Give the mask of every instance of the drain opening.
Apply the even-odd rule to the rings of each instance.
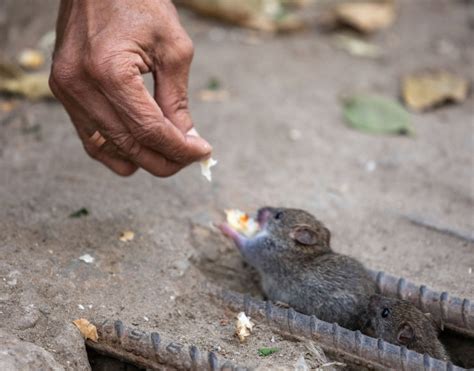
[[[453,363],[456,365],[469,369],[474,368],[474,338],[470,338],[446,329],[440,333],[440,340],[443,344],[450,355]]]
[[[112,357],[102,354],[89,347],[86,347],[87,354],[90,365],[92,371],[145,371],[146,369],[137,366],[125,361]]]

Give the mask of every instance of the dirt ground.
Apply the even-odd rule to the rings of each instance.
[[[473,29],[469,29],[466,2],[449,0],[402,0],[396,25],[372,38],[385,54],[381,60],[359,59],[333,47],[332,36],[312,29],[292,35],[271,37],[209,21],[181,9],[181,19],[196,44],[190,84],[191,108],[196,127],[213,146],[218,164],[213,173],[214,180],[210,185],[200,174],[197,164],[168,179],[157,179],[142,171],[130,178],[120,178],[87,157],[62,106],[56,103],[24,103],[12,114],[0,113],[0,327],[15,335],[45,348],[67,369],[88,369],[82,342],[71,321],[79,317],[119,319],[142,328],[160,331],[185,344],[196,344],[204,350],[213,350],[243,365],[269,367],[276,364],[290,368],[306,349],[304,344],[286,339],[260,324],[245,345],[232,336],[234,315],[212,303],[197,289],[206,279],[237,291],[259,293],[233,245],[210,228],[210,222],[222,220],[224,208],[236,207],[251,212],[264,205],[280,205],[304,208],[314,213],[332,229],[334,250],[359,258],[369,267],[391,273],[451,294],[474,299],[474,244],[411,224],[400,215],[415,214],[470,234],[474,229],[474,146],[474,100],[472,95],[466,102],[411,116],[417,133],[415,137],[387,137],[364,134],[344,126],[339,96],[352,91],[372,92],[397,98],[401,75],[425,67],[446,67],[474,81]],[[0,4],[0,29],[6,31],[0,43],[4,54],[13,55],[21,48],[35,46],[40,36],[53,28],[56,1],[34,3],[27,0]],[[229,100],[218,103],[205,103],[196,98],[211,76],[218,78],[230,93]],[[257,356],[257,347],[276,346],[281,351],[265,359]],[[135,240],[126,243],[118,240],[123,229],[135,231]],[[85,206],[91,215],[73,220],[67,215]],[[88,253],[96,259],[90,265],[77,258]],[[303,133],[296,141],[291,130]]]

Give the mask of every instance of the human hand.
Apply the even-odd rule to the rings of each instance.
[[[205,140],[189,132],[193,127],[188,106],[187,86],[190,66],[193,55],[192,42],[180,24],[176,10],[170,0],[100,0],[61,0],[56,32],[57,36],[50,81],[52,91],[65,107],[79,135],[88,154],[120,175],[131,175],[140,167],[157,176],[170,176],[192,162],[209,157],[212,149]],[[154,98],[149,94],[143,82],[142,73],[153,73],[154,83]]]

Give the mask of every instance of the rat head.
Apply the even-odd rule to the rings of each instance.
[[[293,260],[302,257],[317,256],[331,251],[330,246],[330,232],[323,224],[310,214],[302,210],[295,209],[264,207],[259,210],[257,219],[260,229],[258,233],[251,237],[246,237],[240,234],[227,225],[221,225],[221,230],[227,235],[232,238],[240,250],[245,259],[252,265],[258,268],[265,265],[269,265],[276,261]]]
[[[430,316],[422,312],[412,304],[406,301],[392,298],[388,298],[378,295],[372,295],[369,301],[368,310],[368,319],[363,332],[371,336],[381,338],[391,343],[405,346],[418,351],[426,351],[426,349],[416,349],[416,344],[425,339],[429,342],[433,342],[437,340],[437,331],[436,324]]]
[[[264,207],[259,210],[257,218],[261,228],[272,241],[279,246],[282,252],[290,254],[302,254],[319,255],[330,251],[330,231],[318,220],[312,215],[305,211],[298,209],[280,208]]]

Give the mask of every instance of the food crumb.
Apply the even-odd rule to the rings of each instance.
[[[200,162],[201,170],[201,174],[210,182],[212,181],[212,177],[211,168],[217,164],[217,161],[212,158],[210,158]]]

